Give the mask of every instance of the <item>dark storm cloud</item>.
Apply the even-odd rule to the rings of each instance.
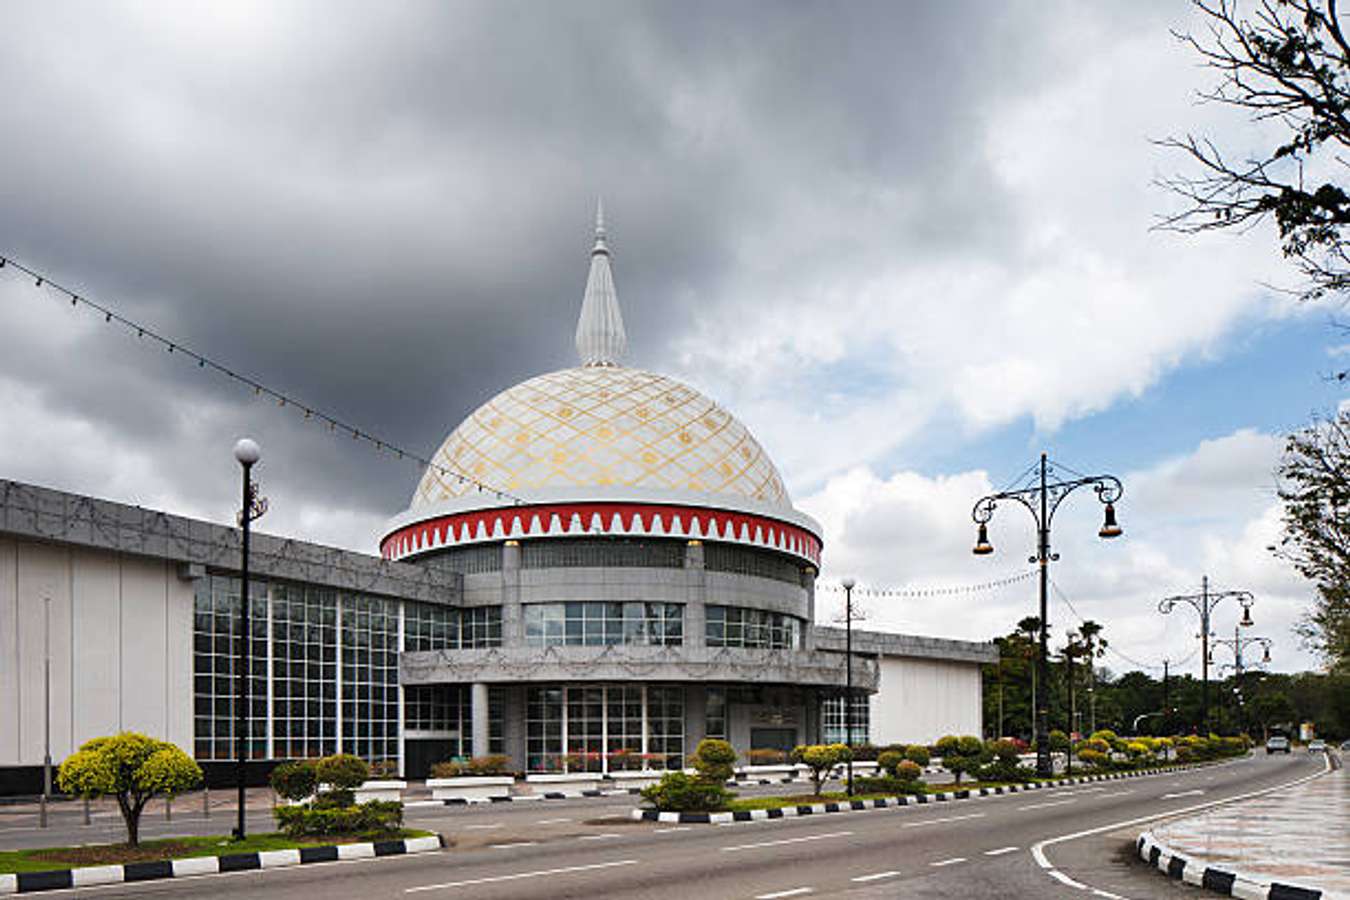
[[[723,293],[745,239],[764,232],[802,236],[769,271],[790,280],[817,258],[875,254],[877,247],[826,225],[867,213],[877,192],[902,198],[880,245],[890,253],[937,253],[957,235],[962,246],[996,240],[1015,213],[1001,206],[978,148],[975,119],[1047,65],[1026,9],[985,4],[627,4],[79,6],[41,2],[7,7],[0,57],[7,116],[0,138],[0,252],[10,252],[212,356],[409,447],[429,453],[456,422],[491,394],[536,372],[574,364],[571,337],[585,276],[594,195],[604,193],[611,214],[620,294],[636,361],[656,365],[671,340]],[[55,355],[48,335],[20,328],[24,342],[0,361],[0,377],[40,390],[45,410],[92,424],[109,444],[154,458],[159,476],[188,502],[226,504],[229,492],[202,462],[247,429],[266,441],[268,466],[296,502],[391,514],[404,503],[417,474],[342,443],[164,355],[95,328]],[[33,463],[34,478],[59,487],[93,488],[60,457]],[[26,321],[30,290],[0,285],[0,323]]]

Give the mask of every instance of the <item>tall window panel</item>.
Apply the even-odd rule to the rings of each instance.
[[[827,743],[849,743],[843,695],[824,699],[821,703],[823,740]],[[852,745],[868,744],[870,729],[870,704],[867,694],[856,694],[853,699],[852,732]]]
[[[342,750],[372,762],[398,758],[398,694],[397,671],[398,639],[398,602],[359,595],[342,595],[341,602],[342,711],[343,715]]]
[[[559,685],[532,686],[527,689],[526,696],[527,766],[530,771],[553,771],[561,768],[563,751],[563,688]]]
[[[194,755],[203,760],[226,760],[235,758],[236,664],[241,647],[240,581],[234,578],[208,575],[196,580],[194,605]],[[251,580],[250,630],[251,634],[250,725],[249,757],[258,759],[266,757],[268,624],[267,585],[260,580]]]
[[[273,754],[278,758],[318,757],[336,752],[338,687],[337,662],[337,594],[334,590],[312,586],[278,583],[272,589]]]
[[[653,758],[652,768],[678,770],[684,768],[684,686],[649,686],[647,690],[648,752]]]
[[[727,740],[727,692],[724,687],[710,686],[706,688],[706,704],[705,737]]]

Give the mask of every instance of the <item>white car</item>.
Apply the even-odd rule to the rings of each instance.
[[[1308,744],[1307,747],[1308,752],[1326,752],[1328,748],[1326,742],[1320,739],[1315,739]]]
[[[1287,754],[1291,752],[1291,745],[1288,737],[1280,735],[1272,735],[1266,742],[1266,748],[1268,755],[1278,752],[1282,752]]]

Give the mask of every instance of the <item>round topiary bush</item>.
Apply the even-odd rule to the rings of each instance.
[[[709,738],[704,738],[698,745],[691,761],[700,779],[709,783],[722,784],[734,778],[734,767],[737,757],[737,753],[730,743],[724,740]]]
[[[269,779],[272,789],[281,797],[292,802],[301,802],[314,794],[317,784],[316,766],[312,760],[295,760],[280,763],[272,771]]]
[[[928,766],[931,760],[931,756],[926,746],[916,744],[906,748],[905,753],[905,758],[922,767]]]
[[[922,773],[921,767],[916,763],[911,760],[905,759],[898,762],[892,775],[900,780],[912,782],[918,781]]]
[[[900,764],[907,761],[903,753],[896,750],[888,750],[882,752],[879,756],[877,761],[880,768],[886,772],[890,777],[898,777],[897,772]]]

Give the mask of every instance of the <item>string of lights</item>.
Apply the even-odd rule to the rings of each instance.
[[[254,395],[275,401],[279,408],[293,410],[305,420],[327,427],[331,434],[339,434],[371,445],[378,452],[431,469],[461,485],[471,486],[479,492],[519,505],[525,502],[520,498],[416,452],[410,451],[379,436],[234,369],[119,313],[110,307],[64,286],[47,275],[10,257],[0,255],[0,270],[17,271],[31,279],[35,288],[59,294],[74,308],[90,310],[102,316],[106,324],[119,326],[143,341],[148,341],[196,365],[201,369],[211,371],[252,391]]]
[[[1145,663],[1129,656],[1112,644],[1108,643],[1104,646],[1107,652],[1138,668],[1158,672],[1165,668],[1162,663],[1154,664]],[[1067,595],[1051,577],[1049,581],[1052,589],[1057,596],[1080,622],[1083,623],[1087,620],[1080,614]],[[1178,666],[1183,665],[1191,659],[1197,651],[1193,649],[1187,656],[1177,660],[1166,660],[1170,666]]]
[[[894,588],[858,586],[853,588],[854,595],[891,598],[914,598],[959,595],[977,593],[995,589],[1028,580],[1037,574],[1034,570],[992,581],[970,585],[928,588]],[[817,590],[840,592],[844,590],[841,584],[834,583],[826,583],[817,585]]]

